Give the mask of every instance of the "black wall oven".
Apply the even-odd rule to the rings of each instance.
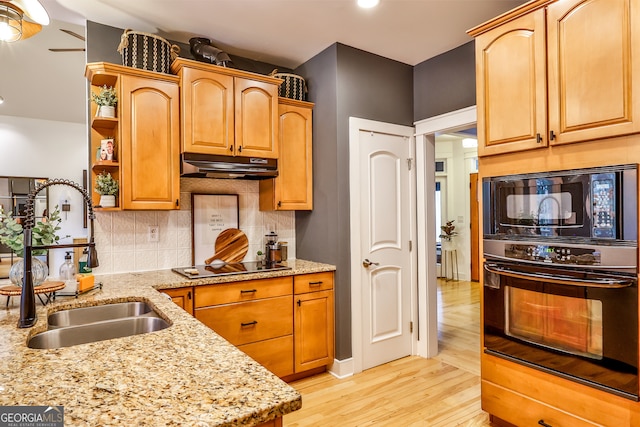
[[[484,345],[486,353],[504,358],[637,401],[639,394],[638,372],[637,199],[637,168],[634,164],[623,166],[485,179],[483,183],[484,217],[484,278],[483,295]]]

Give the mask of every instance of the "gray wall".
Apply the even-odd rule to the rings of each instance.
[[[459,47],[418,64],[414,68],[414,121],[417,121],[471,106],[476,105],[475,86],[475,43],[472,41]]]
[[[335,290],[336,302],[336,358],[341,361],[352,356],[351,335],[350,233],[349,202],[349,116],[403,125],[412,125],[413,71],[411,66],[341,44],[334,44],[295,70],[307,80],[309,88],[309,100],[316,103],[313,116],[314,194],[314,210],[310,212],[296,212],[297,257],[304,259],[310,259],[337,265]]]

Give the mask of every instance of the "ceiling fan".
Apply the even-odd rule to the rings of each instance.
[[[49,51],[56,52],[83,52],[87,49],[83,48],[49,48]],[[73,31],[61,28],[60,31],[61,31],[71,36],[79,39],[83,41],[84,42],[85,41],[85,37]]]
[[[47,12],[38,0],[0,0],[0,40],[10,42],[12,42],[31,37],[41,31],[43,25],[48,25],[50,21]]]

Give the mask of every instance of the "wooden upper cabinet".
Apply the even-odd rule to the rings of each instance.
[[[120,183],[116,208],[99,208],[109,210],[163,210],[178,209],[179,191],[179,155],[180,145],[179,80],[176,76],[103,62],[87,63],[85,74],[90,83],[90,91],[95,94],[102,85],[113,86],[118,92],[117,117],[112,119],[92,117],[89,141],[89,163],[91,167],[91,189],[95,188],[96,176],[106,170]],[[99,160],[101,139],[113,138],[116,146],[114,160]],[[93,203],[98,205],[100,196],[94,191],[92,195]],[[91,102],[91,115],[95,114],[95,104]]]
[[[549,125],[549,130],[555,134],[550,144],[559,144],[590,140],[640,132],[640,0],[584,0],[580,1],[559,1],[548,6]]]
[[[476,38],[476,70],[479,144],[478,151],[480,156],[517,151],[553,145],[601,139],[640,132],[640,0],[539,0],[530,2],[468,32]]]
[[[540,9],[532,13],[525,15],[484,33],[476,38],[477,128],[479,140],[478,152],[479,156],[518,151],[547,146],[546,129],[546,75],[544,10]]]
[[[260,210],[313,210],[313,179],[312,156],[312,103],[284,98],[280,98],[279,105],[279,153],[278,166],[279,174],[277,178],[260,181]]]
[[[186,59],[178,58],[172,63],[172,71],[180,76],[181,89],[182,152],[224,155],[234,155],[248,157],[278,158],[278,87],[282,80],[271,77]]]
[[[234,82],[235,90],[235,142],[237,155],[273,158],[278,158],[278,86],[272,84],[236,77]]]
[[[196,69],[184,68],[182,78],[182,139],[183,143],[182,151],[195,153],[229,155],[234,154],[234,102],[233,77]]]
[[[121,77],[121,130],[121,146],[123,154],[121,160],[121,186],[123,209],[155,210],[178,209],[179,191],[179,88],[177,83],[126,75]]]

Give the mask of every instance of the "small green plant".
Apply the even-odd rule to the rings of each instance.
[[[116,90],[111,86],[108,87],[105,85],[100,88],[100,93],[92,93],[91,97],[93,101],[99,106],[115,106],[118,100]]]
[[[106,171],[104,171],[96,177],[96,183],[95,190],[98,194],[103,195],[116,195],[118,192],[118,182]]]
[[[20,219],[16,219],[12,217],[11,213],[7,214],[3,211],[0,205],[0,242],[8,247],[20,257],[24,256],[24,238],[23,227]],[[32,231],[32,242],[34,246],[40,246],[56,244],[61,238],[55,233],[60,230],[59,224],[61,223],[60,211],[57,204],[48,217],[44,217],[33,226]],[[42,255],[46,254],[46,250],[33,250],[33,255]]]
[[[455,227],[452,223],[456,220],[451,220],[446,222],[446,224],[441,226],[440,229],[441,227],[442,232],[439,237],[442,239],[451,240],[452,237],[458,234],[458,233],[454,231]]]

